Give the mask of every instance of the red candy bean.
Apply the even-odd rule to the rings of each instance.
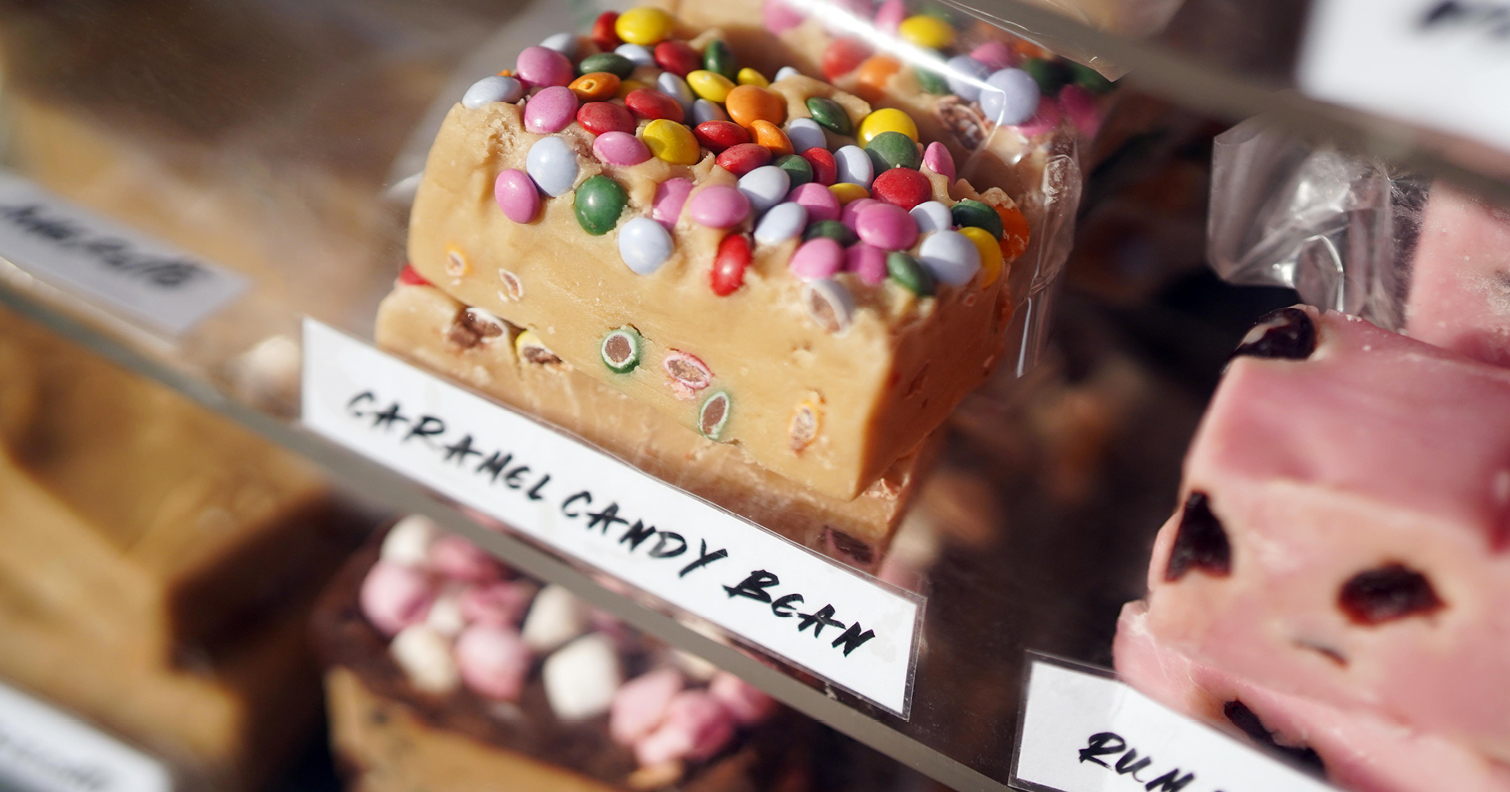
[[[694,128],[694,135],[700,144],[716,154],[720,153],[735,145],[752,143],[751,136],[746,129],[730,121],[713,120],[701,123]]]
[[[590,102],[582,105],[578,110],[576,117],[577,122],[584,128],[595,135],[601,135],[611,131],[620,131],[632,134],[636,131],[637,123],[634,117],[622,106],[609,102]]]
[[[749,237],[744,234],[731,234],[720,241],[710,274],[711,288],[717,296],[726,296],[734,292],[742,285],[745,271],[751,261],[751,245]]]
[[[615,30],[616,23],[619,15],[615,12],[608,11],[601,14],[595,21],[591,28],[590,37],[594,44],[602,51],[611,52],[622,43]]]
[[[742,176],[754,169],[769,164],[774,157],[768,148],[754,143],[745,143],[732,146],[718,155],[715,163],[736,176]]]
[[[657,44],[653,51],[654,60],[663,70],[672,72],[683,77],[692,71],[703,68],[702,57],[685,42],[678,40],[668,40]]]
[[[650,120],[665,119],[680,123],[684,120],[684,110],[678,102],[665,94],[655,90],[644,88],[636,88],[627,94],[624,101],[627,108],[637,117]]]
[[[871,53],[871,49],[856,38],[837,38],[829,45],[821,56],[821,71],[830,82],[856,69]]]
[[[885,171],[875,178],[871,187],[871,195],[878,201],[898,206],[909,211],[917,205],[932,199],[932,185],[928,178],[918,171],[903,167],[897,167]]]
[[[810,164],[814,173],[814,182],[826,186],[834,184],[837,178],[837,165],[835,159],[831,153],[825,149],[814,147],[799,154]]]
[[[410,264],[406,264],[398,275],[398,281],[403,284],[408,285],[429,285],[428,281],[415,270]]]

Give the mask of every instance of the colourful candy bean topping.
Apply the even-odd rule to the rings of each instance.
[[[673,349],[663,360],[662,367],[666,374],[670,377],[672,390],[678,399],[687,400],[694,398],[698,392],[708,387],[712,381],[712,371],[697,357]]]
[[[640,140],[628,132],[612,131],[601,135],[593,142],[593,150],[598,159],[607,164],[619,166],[633,166],[650,159],[651,155],[647,146]]]
[[[605,365],[613,372],[622,374],[630,372],[639,366],[642,354],[643,339],[633,327],[626,326],[610,332],[603,339],[600,346],[600,356]]]
[[[855,227],[861,241],[882,250],[904,250],[913,246],[919,236],[916,222],[903,207],[883,203],[876,203],[858,211]]]
[[[923,158],[923,165],[934,172],[944,176],[952,183],[956,177],[955,165],[952,156],[945,145],[936,141],[929,144],[925,150]]]
[[[526,47],[520,54],[516,62],[516,76],[523,82],[534,87],[565,86],[573,80],[573,70],[570,60],[560,52],[541,46]]]
[[[575,213],[581,227],[591,235],[603,235],[614,228],[628,200],[626,191],[610,177],[599,174],[587,179],[577,190],[574,202]]]
[[[684,111],[682,105],[666,94],[651,89],[639,88],[631,91],[624,99],[626,107],[637,117],[643,119],[665,119],[679,123],[684,120]]]
[[[839,135],[848,136],[853,134],[853,125],[845,109],[835,101],[822,97],[811,97],[806,102],[806,106],[814,121],[822,127]]]
[[[710,274],[710,284],[713,292],[719,296],[727,296],[738,290],[743,283],[745,272],[751,260],[751,241],[745,234],[729,234],[719,244]]]
[[[691,72],[701,68],[701,57],[687,43],[677,40],[662,42],[656,45],[653,51],[653,56],[657,65],[664,70],[685,78]]]
[[[816,280],[805,285],[803,292],[803,303],[810,318],[822,329],[832,334],[841,335],[848,331],[852,324],[855,305],[853,297],[843,285],[833,280]]]
[[[680,123],[667,119],[656,119],[647,124],[641,133],[641,137],[654,156],[672,164],[683,165],[695,165],[699,158],[700,148],[690,129]]]
[[[620,78],[608,72],[595,72],[580,76],[570,83],[569,88],[582,102],[599,101],[610,99],[614,97],[618,91],[620,84]]]
[[[674,28],[674,20],[668,12],[654,7],[639,7],[622,13],[615,22],[614,30],[618,37],[626,42],[644,46],[653,46],[670,36]]]
[[[920,297],[932,295],[934,288],[933,280],[929,273],[908,253],[901,251],[894,251],[886,255],[886,268],[888,276],[902,286]]]
[[[756,143],[749,143],[732,146],[719,154],[716,160],[718,165],[736,176],[741,176],[755,169],[769,164],[773,158],[770,150]]]
[[[699,417],[698,426],[701,433],[711,440],[720,441],[729,419],[731,401],[726,391],[718,391],[711,394],[703,403],[699,411]]]
[[[919,171],[906,168],[894,168],[883,173],[875,179],[872,185],[872,194],[877,200],[909,210],[931,199],[933,190],[931,182]]]
[[[841,270],[845,262],[844,251],[839,242],[825,236],[819,236],[808,240],[796,249],[791,258],[788,266],[793,275],[804,281],[811,281],[829,278]]]
[[[633,134],[637,127],[635,119],[624,107],[613,103],[600,101],[583,104],[577,111],[577,122],[594,135],[601,135],[611,131],[618,131]]]
[[[751,142],[750,133],[744,128],[730,121],[708,121],[697,125],[694,129],[694,134],[700,144],[716,154],[720,153],[733,146]]]
[[[516,169],[508,169],[501,172],[495,182],[494,193],[495,199],[503,213],[512,221],[522,224],[532,222],[538,214],[540,203],[539,193],[534,183],[526,173]]]
[[[524,111],[524,124],[526,131],[538,134],[550,134],[561,131],[573,120],[578,109],[577,95],[570,88],[559,86],[552,86],[541,90],[527,101]]]
[[[621,258],[629,269],[640,275],[649,275],[657,271],[672,256],[673,244],[667,228],[655,220],[644,217],[636,217],[627,221],[618,232],[618,245]]]
[[[692,196],[687,208],[688,214],[694,222],[707,227],[723,229],[731,227],[744,221],[750,215],[751,207],[749,199],[736,188],[722,185],[712,185],[703,188]]]

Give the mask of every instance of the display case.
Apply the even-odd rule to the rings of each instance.
[[[58,373],[54,396],[0,400],[0,427],[38,425],[33,403],[106,429],[142,419],[99,408],[150,386],[218,414],[241,440],[186,426],[115,467],[150,466],[198,443],[219,454],[162,475],[246,462],[242,441],[315,481],[288,506],[332,534],[318,552],[266,540],[172,597],[235,599],[246,580],[303,580],[300,615],[275,620],[302,636],[312,606],[337,752],[349,782],[375,788],[447,784],[466,789],[482,772],[517,773],[543,788],[1092,790],[1325,789],[1316,771],[1251,712],[1225,712],[1224,732],[1177,713],[1144,674],[1129,688],[1111,672],[1123,605],[1144,598],[1159,526],[1187,500],[1181,462],[1234,350],[1259,318],[1302,299],[1403,329],[1359,306],[1294,275],[1297,254],[1261,245],[1312,181],[1264,182],[1220,155],[1227,126],[1262,114],[1270,134],[1305,152],[1327,150],[1421,191],[1368,204],[1375,214],[1419,210],[1428,184],[1473,206],[1510,198],[1495,108],[1480,107],[1497,69],[1460,50],[1488,24],[1470,4],[1204,1],[670,2],[669,29],[653,36],[601,16],[630,6],[587,2],[153,2],[0,3],[4,164],[0,179],[0,342],[26,338],[33,352],[0,358],[6,390],[27,395],[40,359],[98,355],[133,377]],[[723,685],[725,708],[766,695],[788,707],[777,720],[740,722],[737,740],[675,754],[676,774],[600,729],[578,729],[548,676],[565,640],[520,656],[534,675],[503,692],[471,681],[426,689],[464,629],[399,639],[419,616],[384,627],[359,592],[396,551],[381,539],[400,514],[480,548],[490,575],[570,597],[584,626],[567,638],[611,643],[629,678],[680,667],[688,696]],[[2,666],[5,677],[179,767],[183,762],[82,701]],[[721,155],[768,133],[736,117],[734,89],[774,100],[781,116],[752,168]],[[1272,288],[1225,284],[1207,266],[1207,232],[1224,222],[1231,251]],[[1366,257],[1344,244],[1333,269],[1413,273],[1414,244]],[[40,543],[3,558],[15,575],[86,553]],[[862,215],[898,207],[915,235],[888,248]],[[542,139],[579,149],[562,189],[552,189]],[[877,137],[889,110],[913,125],[901,154],[868,146]],[[896,156],[923,193],[907,204],[878,182]],[[426,567],[422,610],[457,592],[455,575]],[[1017,119],[1003,84],[998,73],[1023,73],[1033,101]],[[1369,227],[1345,206],[1351,241],[1395,239],[1393,225]],[[323,701],[308,674],[276,691],[312,709]],[[608,105],[634,130],[592,128],[579,109]],[[781,173],[775,208],[761,204],[757,168]],[[762,222],[790,204],[805,217],[786,235]],[[838,185],[862,169],[862,199],[820,181],[826,163]],[[710,199],[716,187],[745,209],[725,223]],[[930,252],[926,235],[964,239],[964,252]],[[244,747],[235,760],[269,768],[276,752]],[[667,249],[628,244],[634,221]],[[567,116],[533,98],[553,90],[572,105]],[[819,194],[812,204],[794,198],[798,172]],[[666,183],[687,187],[662,223]],[[59,470],[56,487],[105,485]],[[817,132],[816,160],[798,149],[806,126]],[[508,760],[478,756],[476,742],[507,748]],[[720,268],[743,240],[737,281]],[[1295,156],[1261,173],[1293,177]],[[600,150],[608,135],[642,155]],[[310,533],[291,517],[272,536]],[[110,434],[78,430],[80,448]],[[1400,91],[1366,90],[1385,74]]]

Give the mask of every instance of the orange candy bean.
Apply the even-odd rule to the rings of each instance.
[[[795,153],[788,136],[774,123],[761,119],[756,119],[749,127],[753,135],[754,142],[770,150],[774,156],[781,156]]]
[[[1020,257],[1025,251],[1029,243],[1031,234],[1028,222],[1021,210],[1015,207],[992,206],[1002,220],[1004,232],[1000,244],[1005,261],[1009,263]]]
[[[781,124],[786,118],[786,102],[782,97],[767,89],[753,85],[739,85],[729,91],[725,101],[725,108],[731,118],[735,123],[748,128],[757,120],[763,120],[775,125]]]
[[[610,72],[595,72],[579,76],[567,86],[583,102],[604,100],[614,97],[620,86],[620,78]]]
[[[888,82],[901,68],[901,62],[894,58],[884,55],[877,55],[867,59],[860,65],[856,74],[857,86],[857,93],[868,101],[874,102],[883,96]]]

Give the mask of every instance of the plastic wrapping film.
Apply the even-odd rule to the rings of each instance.
[[[1258,118],[1236,126],[1216,139],[1208,233],[1208,259],[1220,275],[1231,282],[1293,287],[1307,304],[1361,316],[1380,326],[1493,363],[1510,362],[1510,257],[1503,242],[1510,238],[1510,217],[1505,210],[1448,185],[1375,159],[1293,137]]]

